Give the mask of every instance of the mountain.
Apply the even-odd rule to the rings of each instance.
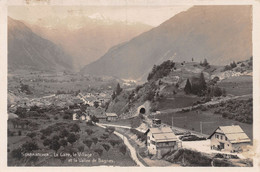
[[[155,64],[159,64],[166,60],[173,60],[178,62],[185,61],[191,61],[192,57],[196,61],[201,61],[206,58],[210,64],[221,65],[240,60],[247,59],[252,55],[252,6],[195,6],[174,16],[157,27],[136,37],[125,43],[112,47],[106,54],[96,61],[84,67],[80,72],[85,73],[99,75],[109,75],[116,76],[121,78],[136,79],[146,78],[149,72]]]
[[[68,16],[61,20],[55,20],[47,18],[44,18],[32,24],[28,23],[27,24],[33,31],[42,37],[52,41],[62,47],[64,51],[73,57],[73,63],[75,68],[79,69],[92,62],[96,60],[106,53],[111,47],[123,42],[128,41],[134,37],[152,28],[151,26],[145,24],[139,23],[128,23],[121,21],[117,21],[111,20],[98,13],[90,16]]]
[[[52,42],[48,40],[44,39],[36,34],[29,28],[23,23],[17,20],[11,19],[13,18],[8,17],[8,69],[23,69],[28,68],[32,69],[49,70],[68,70],[72,69],[71,62],[72,57],[68,55],[58,46]]]

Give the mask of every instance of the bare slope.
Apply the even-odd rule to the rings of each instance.
[[[159,26],[137,37],[126,43],[118,45],[112,48],[103,56],[98,60],[88,65],[81,72],[86,73],[100,75],[110,75],[119,77],[136,79],[145,78],[154,64],[159,64],[165,60],[172,59],[175,61],[191,61],[192,57],[196,62],[207,58],[210,64],[214,64],[219,65],[228,63],[233,60],[237,61],[239,60],[248,59],[252,54],[252,23],[251,18],[252,8],[249,6],[195,6],[184,12],[178,14],[173,17]]]
[[[71,70],[71,57],[65,53],[60,47],[48,40],[44,39],[36,34],[30,29],[21,22],[13,19],[9,17],[8,20],[8,69],[26,68],[30,68],[46,70]]]

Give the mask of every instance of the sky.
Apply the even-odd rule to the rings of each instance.
[[[9,16],[17,20],[20,20],[28,22],[32,24],[40,21],[44,21],[50,25],[58,25],[59,21],[65,18],[69,18],[73,19],[82,17],[99,18],[108,19],[114,21],[121,21],[129,23],[143,23],[155,27],[172,17],[179,12],[184,11],[192,6],[161,6],[157,7],[153,6],[100,6],[54,6],[46,5],[44,6],[8,6],[8,16]]]

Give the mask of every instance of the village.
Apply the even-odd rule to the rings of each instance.
[[[172,126],[162,123],[160,119],[154,118],[154,114],[149,112],[144,105],[139,107],[138,108],[135,116],[133,116],[127,119],[120,119],[120,115],[113,113],[109,113],[99,106],[90,103],[90,106],[86,112],[81,112],[80,109],[75,109],[75,113],[73,113],[73,120],[78,120],[88,122],[92,120],[93,113],[97,119],[95,125],[107,128],[114,128],[116,133],[121,136],[126,140],[130,142],[128,149],[133,149],[131,153],[131,157],[137,157],[136,162],[145,166],[156,166],[164,164],[166,166],[171,166],[174,164],[165,163],[165,156],[170,153],[180,150],[190,150],[213,157],[224,157],[226,161],[231,161],[229,162],[225,162],[227,166],[237,164],[242,165],[236,160],[248,160],[252,153],[252,141],[239,125],[219,126],[209,135],[194,131],[180,128]],[[143,119],[141,125],[135,128],[127,124],[125,126],[124,121],[130,120],[134,121],[136,117],[142,115]],[[91,101],[89,93],[85,96],[79,93],[79,98],[85,103],[87,104]],[[214,158],[212,158],[210,166],[214,166]],[[102,98],[99,105],[105,102]],[[180,164],[185,165],[184,160],[182,160]],[[245,162],[241,164],[247,166]]]

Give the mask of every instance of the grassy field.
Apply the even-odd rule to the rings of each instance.
[[[165,114],[161,114],[157,115],[157,118],[161,119],[162,123],[165,123],[169,125],[172,125],[172,118],[173,120],[173,125],[177,127],[193,130],[200,132],[200,122],[204,122],[203,123],[202,133],[209,135],[212,134],[217,127],[220,126],[232,125],[232,124],[236,125],[240,125],[240,126],[251,139],[253,138],[253,126],[248,124],[243,123],[233,120],[225,119],[220,116],[222,115],[213,114],[212,112],[208,111],[198,111],[191,111],[189,112],[184,112]]]
[[[159,109],[158,110],[172,109],[176,108],[180,108],[185,107],[192,106],[193,103],[201,99],[199,97],[191,96],[181,95],[179,96],[175,96],[174,98],[170,98],[164,99],[159,101],[159,106],[158,104]]]
[[[253,87],[252,84],[253,84],[252,77],[250,76],[240,76],[236,77],[232,77],[221,81],[219,84],[220,87],[225,88],[225,89],[228,95],[229,94],[235,95],[237,96],[249,94],[252,94]]]

